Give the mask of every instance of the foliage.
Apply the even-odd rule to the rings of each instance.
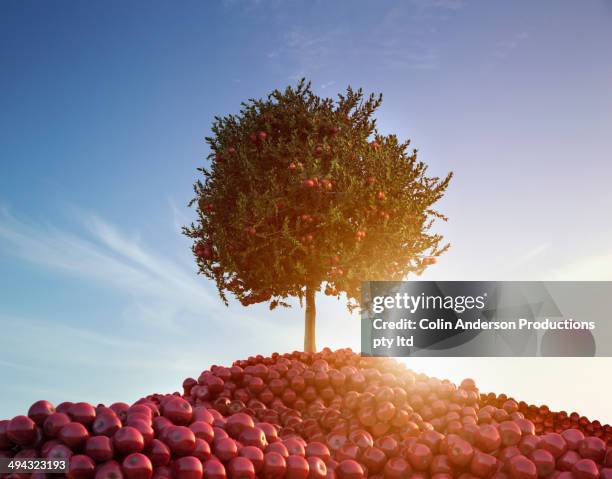
[[[395,135],[382,135],[377,130],[373,114],[382,102],[382,95],[365,97],[362,91],[350,88],[335,101],[315,95],[310,84],[302,80],[296,87],[273,91],[266,99],[243,102],[240,114],[214,118],[212,136],[205,138],[211,149],[209,168],[199,168],[203,175],[194,186],[198,220],[183,232],[194,240],[193,250],[200,272],[215,281],[222,299],[227,303],[227,292],[231,292],[245,305],[269,301],[271,308],[287,304],[286,299],[292,295],[302,299],[307,287],[324,290],[329,295],[346,294],[351,308],[358,304],[360,284],[364,280],[400,280],[412,272],[419,273],[447,248],[440,235],[429,233],[433,220],[445,217],[431,208],[443,195],[453,174],[442,179],[426,176],[427,165],[417,160],[417,149],[409,150],[409,141],[401,143]]]

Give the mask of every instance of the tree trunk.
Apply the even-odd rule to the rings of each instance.
[[[304,352],[316,352],[315,325],[316,314],[315,299],[315,288],[308,286],[306,289],[305,326],[304,341]]]

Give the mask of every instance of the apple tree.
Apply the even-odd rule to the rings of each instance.
[[[239,114],[214,118],[211,137],[205,138],[211,150],[209,167],[198,168],[202,175],[194,184],[195,197],[190,204],[197,207],[198,219],[183,231],[193,242],[193,252],[200,272],[215,282],[222,300],[226,303],[229,292],[245,305],[269,301],[269,307],[288,306],[288,297],[296,297],[305,304],[304,351],[315,351],[315,295],[320,291],[333,296],[347,295],[349,309],[358,306],[361,282],[365,280],[401,280],[411,273],[419,273],[447,248],[441,236],[429,231],[435,219],[447,219],[431,206],[443,196],[453,173],[443,178],[426,176],[427,165],[417,159],[417,149],[409,149],[410,141],[401,142],[395,135],[383,135],[377,129],[373,115],[382,102],[382,95],[365,96],[363,91],[350,88],[336,99],[318,97],[309,84],[303,80],[294,87],[273,91],[264,99],[252,99],[242,104]]]

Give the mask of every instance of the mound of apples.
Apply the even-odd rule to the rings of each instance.
[[[475,478],[516,479],[612,479],[612,428],[574,413],[552,412],[545,406],[536,407],[501,395],[479,393],[473,380],[467,378],[459,385],[412,372],[399,362],[384,358],[365,358],[348,350],[331,351],[326,349],[318,353],[288,353],[237,361],[231,367],[213,366],[198,377],[183,381],[183,394],[150,395],[131,405],[119,402],[108,406],[66,402],[55,407],[46,400],[33,403],[27,415],[0,422],[0,457],[64,459],[69,460],[69,479],[334,479]],[[27,477],[13,472],[6,479]],[[31,477],[45,477],[45,473],[35,472]]]

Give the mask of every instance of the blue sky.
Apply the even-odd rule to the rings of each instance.
[[[434,174],[455,170],[455,179],[440,207],[452,220],[438,229],[453,243],[450,251],[423,279],[612,279],[610,130],[612,126],[612,4],[603,1],[485,2],[442,0],[311,2],[250,1],[196,2],[45,2],[6,0],[0,6],[0,377],[3,388],[0,416],[15,415],[36,399],[104,401],[132,400],[151,392],[171,392],[205,367],[253,354],[298,349],[301,343],[302,310],[267,312],[265,307],[222,306],[211,284],[196,276],[188,242],[178,232],[193,216],[186,206],[195,174],[208,152],[203,140],[215,115],[237,112],[240,102],[309,77],[318,93],[334,95],[349,84],[386,95],[378,117],[381,131],[411,139]],[[612,420],[601,395],[588,394],[612,366],[611,361],[603,360],[539,360],[528,364],[535,374],[532,381],[521,380],[522,361],[415,361],[414,368],[456,380],[471,373],[488,390],[505,388],[505,392]],[[358,324],[337,301],[320,298],[319,345],[358,347]],[[553,382],[556,374],[569,369],[577,370],[576,396],[542,396],[567,385]]]

